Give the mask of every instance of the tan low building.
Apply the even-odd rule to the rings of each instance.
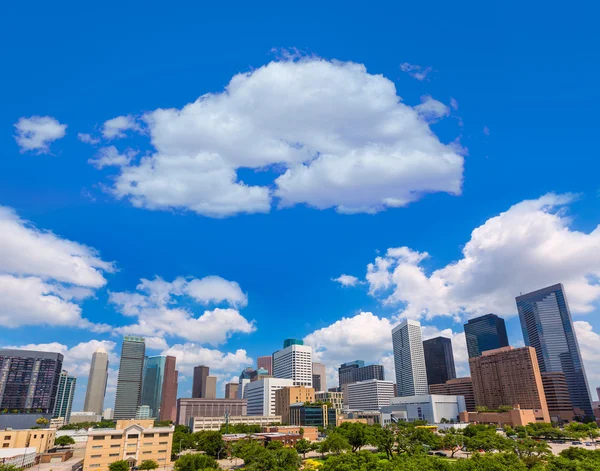
[[[281,416],[283,424],[294,424],[291,420],[291,404],[310,402],[308,403],[314,403],[315,391],[312,387],[300,386],[291,386],[289,387],[284,387],[275,391],[275,414]]]
[[[268,427],[263,427],[262,431],[265,433],[280,433],[294,435],[301,435],[305,439],[311,441],[316,441],[318,437],[318,427],[308,426],[266,426]]]
[[[117,421],[115,429],[89,429],[84,461],[83,471],[106,471],[111,463],[121,460],[129,461],[131,467],[140,465],[143,461],[152,460],[158,463],[160,468],[168,465],[171,461],[172,442],[174,427],[153,427],[154,420],[121,420]]]
[[[460,412],[459,417],[461,422],[467,422],[477,424],[492,424],[500,426],[508,425],[512,427],[529,425],[531,423],[536,423],[537,419],[536,411],[529,409],[522,409],[516,408],[512,410],[504,412]]]
[[[36,453],[46,453],[49,449],[53,447],[56,436],[56,429],[26,429],[24,430],[0,430],[0,443],[2,448],[17,448],[36,447]]]

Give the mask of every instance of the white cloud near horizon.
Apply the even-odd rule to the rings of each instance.
[[[400,66],[401,71],[406,73],[412,77],[420,81],[427,80],[428,75],[433,71],[432,67],[426,67],[415,64],[411,64],[407,62],[403,62]]]
[[[53,142],[64,137],[66,134],[67,125],[61,123],[55,118],[48,116],[32,116],[28,118],[22,116],[14,125],[16,132],[15,139],[20,148],[20,152],[35,151],[39,154],[49,153],[49,145]]]
[[[338,277],[331,280],[337,282],[340,284],[345,287],[351,287],[355,286],[360,283],[360,281],[358,277],[351,275],[343,274]]]
[[[109,140],[126,137],[125,131],[140,131],[141,127],[134,116],[130,115],[125,116],[119,116],[105,121],[102,127],[101,132],[104,138]]]
[[[113,146],[107,146],[99,149],[96,156],[93,158],[88,159],[88,162],[98,169],[101,169],[108,166],[113,166],[120,167],[128,165],[138,152],[131,149],[126,149],[122,154]]]
[[[349,62],[329,61],[315,57],[305,57],[300,59],[275,61],[250,72],[234,75],[224,92],[207,94],[179,109],[157,109],[142,116],[155,152],[121,166],[111,191],[118,198],[126,198],[135,206],[155,210],[186,209],[208,217],[226,217],[241,213],[267,213],[275,202],[281,208],[302,204],[318,209],[332,208],[341,213],[376,212],[409,204],[427,193],[444,192],[454,195],[461,194],[463,157],[460,146],[442,143],[427,123],[447,115],[447,106],[429,97],[415,107],[404,104],[398,95],[394,83],[382,75],[369,74],[364,65]],[[249,184],[239,179],[237,172],[240,168],[268,171],[274,182],[262,186]],[[102,129],[109,139],[138,124],[130,115]]]

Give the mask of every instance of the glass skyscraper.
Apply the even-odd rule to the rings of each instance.
[[[338,368],[339,384],[340,387],[346,384],[354,383],[360,381],[364,381],[372,379],[385,380],[384,369],[383,365],[369,365],[365,366],[364,361],[360,360],[356,360],[356,361],[345,363]]]
[[[76,378],[68,375],[67,371],[62,371],[59,380],[58,390],[53,414],[53,418],[64,417],[66,425],[69,423],[76,384]]]
[[[141,398],[141,406],[149,406],[149,417],[158,418],[162,396],[165,371],[166,356],[154,356],[146,358],[144,369]]]
[[[470,319],[464,327],[468,353],[469,358],[481,356],[482,352],[508,346],[508,339],[504,320],[496,315],[491,313],[476,318]]]
[[[557,284],[533,292],[518,296],[516,301],[522,328],[525,344],[535,348],[540,370],[544,372],[560,372],[564,373],[573,407],[580,410],[579,414],[593,417],[593,412],[590,392],[565,293],[562,284]]]
[[[114,412],[113,416],[115,420],[132,419],[136,417],[137,409],[140,404],[144,362],[145,356],[145,338],[136,336],[125,336],[123,340],[121,354],[115,402]]]
[[[436,337],[423,342],[423,345],[428,385],[441,384],[451,379],[456,378],[455,366],[451,339],[444,337]]]

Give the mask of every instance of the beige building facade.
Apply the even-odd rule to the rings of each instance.
[[[37,453],[44,453],[54,446],[54,442],[56,437],[56,429],[46,429],[7,430],[0,430],[0,443],[2,448],[35,448]]]
[[[290,417],[290,408],[291,404],[303,403],[308,402],[313,403],[315,399],[315,391],[313,387],[299,386],[291,386],[287,387],[284,387],[275,391],[275,414],[282,417],[282,423],[287,424],[291,424]]]
[[[171,461],[172,442],[174,427],[153,427],[154,420],[133,420],[121,420],[117,421],[115,429],[89,429],[88,434],[88,439],[85,452],[83,471],[107,471],[110,464],[116,461],[123,460],[129,461],[132,466],[139,466],[143,461],[152,460],[158,463],[160,468],[169,465]]]

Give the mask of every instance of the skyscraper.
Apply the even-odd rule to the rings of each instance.
[[[76,384],[76,378],[68,375],[67,371],[63,370],[60,375],[56,400],[53,412],[53,418],[64,417],[66,425],[69,423]]]
[[[593,416],[593,411],[590,391],[573,324],[565,293],[562,284],[557,284],[533,292],[518,296],[516,301],[522,328],[525,344],[535,348],[540,370],[544,372],[562,372],[565,376],[572,404],[578,415]]]
[[[193,376],[192,393],[192,398],[204,398],[206,390],[206,378],[209,374],[209,366],[200,365],[195,367],[194,368]]]
[[[228,399],[236,399],[238,396],[238,392],[239,384],[237,383],[227,383],[225,386],[225,398]]]
[[[92,356],[83,410],[87,412],[93,412],[97,414],[102,414],[107,384],[109,360],[107,351],[100,346]]]
[[[530,347],[514,348],[509,346],[494,350],[486,351],[480,356],[469,359],[471,374],[476,405],[496,409],[502,406],[511,406],[519,404],[521,408],[534,410],[537,418],[546,422],[550,422],[550,418],[542,382],[541,374],[534,349]]]
[[[406,319],[392,330],[392,337],[397,387],[397,392],[399,396],[409,396],[423,394],[428,394],[429,391],[426,372],[421,329],[421,324],[417,321]]]
[[[43,413],[52,414],[55,406],[63,360],[63,355],[59,353],[44,352],[13,349],[0,349],[0,409],[16,410],[20,412],[35,412],[39,409]]]
[[[324,364],[316,362],[313,362],[312,366],[313,374],[313,387],[316,392],[322,391],[326,391],[326,368]]]
[[[272,356],[262,356],[257,358],[257,368],[262,369],[260,368],[267,370],[269,376],[273,376],[273,369]]]
[[[148,406],[150,417],[162,420],[175,420],[169,417],[176,416],[177,374],[175,370],[176,361],[175,357],[160,355],[146,358],[145,362],[140,405]]]
[[[121,353],[120,364],[117,385],[114,411],[113,416],[115,420],[130,419],[135,418],[141,398],[142,383],[145,354],[145,341],[143,337],[135,336],[125,336],[123,340]]]
[[[291,379],[294,385],[303,385],[312,387],[312,347],[304,345],[301,340],[293,339],[286,339],[284,342],[284,348],[278,351],[273,354],[273,376],[276,378]]]
[[[361,381],[365,381],[373,379],[381,380],[385,380],[384,369],[383,365],[364,365],[364,361],[360,360],[356,360],[356,361],[345,363],[338,368],[339,382],[339,386],[342,387],[343,385]]]
[[[441,384],[451,379],[456,378],[455,366],[451,339],[444,337],[436,337],[423,342],[424,355],[426,367],[427,380],[429,385],[436,384]]]
[[[496,315],[491,313],[476,318],[470,319],[464,327],[468,353],[469,358],[480,356],[482,352],[508,346],[509,345],[504,320]]]
[[[212,375],[210,375],[205,378],[205,391],[204,398],[209,399],[215,399],[216,397],[217,381],[217,377]]]

